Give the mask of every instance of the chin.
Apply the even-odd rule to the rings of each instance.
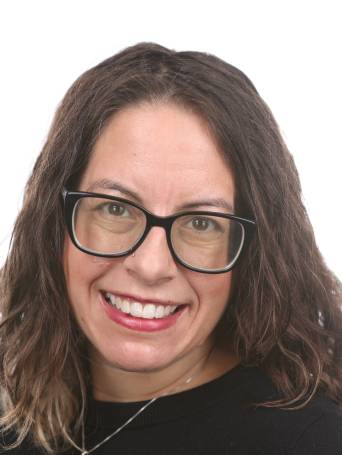
[[[137,348],[130,346],[124,346],[119,350],[115,350],[115,352],[106,350],[97,351],[96,356],[100,361],[102,361],[109,366],[128,372],[150,372],[157,371],[173,363],[176,359],[176,358],[149,347],[148,348],[140,346]]]

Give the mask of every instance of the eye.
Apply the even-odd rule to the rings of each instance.
[[[212,219],[211,218],[201,217],[198,216],[189,221],[189,223],[190,227],[197,231],[206,232],[212,231],[215,230],[220,230],[220,228],[219,224]]]
[[[126,207],[123,206],[118,204],[110,203],[108,203],[106,208],[108,212],[109,213],[113,215],[120,216],[121,216],[127,211]]]
[[[116,202],[107,202],[100,204],[96,209],[106,215],[109,215],[117,217],[126,217],[130,215],[126,205],[120,204]]]

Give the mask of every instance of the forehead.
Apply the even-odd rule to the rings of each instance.
[[[232,173],[204,120],[196,114],[173,104],[146,104],[128,107],[115,114],[104,129],[95,144],[93,152],[81,183],[81,189],[102,192],[97,186],[97,181],[112,180],[140,195],[142,202],[148,206],[162,204],[171,206],[185,201],[190,202],[195,196],[225,198],[233,205],[234,193],[234,181]]]

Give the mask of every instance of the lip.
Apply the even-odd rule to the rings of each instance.
[[[111,320],[119,325],[131,330],[142,332],[153,332],[165,330],[175,325],[186,309],[189,305],[182,305],[182,307],[175,312],[164,318],[156,319],[152,319],[140,318],[124,313],[111,305],[107,302],[102,292],[101,293],[101,305],[107,317]],[[166,304],[165,301],[153,300],[155,301],[147,300],[151,303]],[[121,297],[124,294],[117,294],[116,295]],[[141,299],[137,300],[133,300],[143,302]]]
[[[101,290],[102,295],[103,295],[107,292],[115,296],[117,296],[121,298],[138,302],[145,304],[152,303],[158,305],[176,305],[178,306],[185,305],[171,300],[167,300],[151,298],[144,298],[128,294],[120,293],[122,292],[111,291],[107,289],[105,290]]]

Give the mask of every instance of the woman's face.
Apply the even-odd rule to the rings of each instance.
[[[189,270],[174,262],[168,248],[164,228],[153,227],[142,245],[136,250],[134,255],[112,259],[105,259],[88,255],[76,249],[67,235],[65,243],[64,265],[70,301],[79,324],[96,352],[106,363],[127,371],[151,371],[169,367],[181,359],[191,359],[192,355],[206,349],[212,344],[213,332],[227,305],[231,284],[231,273],[209,275]],[[193,210],[206,210],[229,212],[225,204],[234,207],[234,184],[232,172],[227,166],[205,124],[197,115],[173,104],[146,104],[123,109],[112,118],[96,142],[92,156],[78,189],[113,195],[137,202],[156,215],[167,216],[189,207]],[[137,318],[114,308],[106,300],[106,296],[117,302],[121,300],[131,310],[136,303],[153,308],[180,305],[180,309],[171,316],[159,319]]]

